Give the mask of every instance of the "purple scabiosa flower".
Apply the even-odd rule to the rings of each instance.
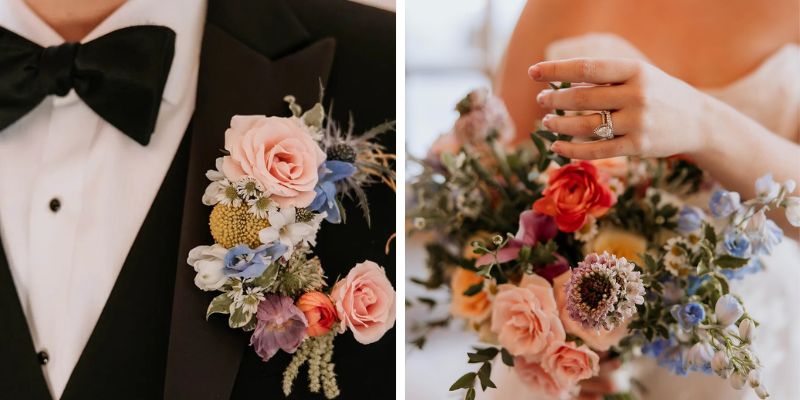
[[[257,354],[266,362],[280,349],[288,353],[294,353],[306,337],[308,323],[302,311],[294,305],[294,301],[289,297],[272,294],[267,296],[259,305],[256,313],[257,323],[255,329],[251,337],[250,344],[254,347]]]
[[[634,265],[626,260],[605,252],[600,255],[594,253],[590,254],[572,271],[572,275],[565,288],[567,296],[567,309],[571,319],[581,323],[584,328],[613,330],[636,312],[636,304],[643,304],[645,291],[640,277],[640,273],[634,270]]]

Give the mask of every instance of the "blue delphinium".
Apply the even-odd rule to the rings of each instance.
[[[229,277],[236,277],[244,279],[260,277],[271,264],[286,252],[287,248],[284,244],[276,243],[267,245],[263,245],[253,249],[248,246],[243,244],[230,249],[224,258],[224,266],[223,273]]]
[[[335,160],[328,160],[321,165],[318,172],[319,180],[315,188],[316,196],[308,208],[314,212],[327,212],[326,220],[331,223],[339,223],[342,221],[341,214],[336,199],[337,190],[336,183],[353,175],[356,171],[356,167],[351,163]]]
[[[677,226],[677,230],[679,233],[686,234],[697,231],[702,225],[702,223],[705,219],[705,214],[700,208],[688,205],[684,205],[680,211],[678,217]]]
[[[673,373],[680,376],[685,376],[688,372],[685,366],[685,355],[686,349],[682,346],[673,338],[668,339],[658,338],[646,344],[642,347],[642,353],[656,359],[659,366],[667,369]]]
[[[752,252],[757,255],[770,255],[775,247],[783,240],[783,231],[773,220],[766,219],[762,228],[750,234],[750,238],[752,243]]]
[[[671,312],[672,315],[683,330],[688,331],[705,319],[705,311],[701,304],[692,302],[685,305],[676,305],[672,307]]]
[[[739,194],[735,192],[731,192],[723,190],[717,190],[712,195],[709,204],[709,208],[713,216],[717,218],[724,218],[730,215],[741,207],[740,198]]]
[[[741,232],[735,229],[727,229],[724,235],[723,247],[728,254],[735,257],[746,258],[751,255],[751,244],[749,238]]]

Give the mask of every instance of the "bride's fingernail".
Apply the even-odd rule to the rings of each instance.
[[[530,77],[535,80],[539,80],[540,79],[542,74],[541,69],[538,65],[538,64],[530,67],[528,71]]]
[[[552,114],[548,114],[544,116],[542,120],[542,124],[549,129],[552,129],[551,124],[553,117],[553,115]]]
[[[543,100],[545,96],[545,91],[541,91],[543,92],[538,93],[536,99],[537,103],[539,103],[539,105],[544,105]]]
[[[556,141],[557,142],[553,142],[550,147],[550,150],[554,152],[559,152],[559,151],[561,147],[560,142]]]

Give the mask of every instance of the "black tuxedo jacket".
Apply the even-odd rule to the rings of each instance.
[[[326,104],[334,103],[333,119],[346,124],[352,112],[358,132],[395,117],[395,14],[341,0],[209,0],[207,22],[204,33],[195,113],[180,148],[132,248],[98,322],[65,389],[62,399],[282,399],[281,375],[291,356],[281,352],[267,363],[262,362],[248,345],[249,334],[228,328],[225,316],[214,315],[206,322],[204,313],[214,293],[202,292],[193,285],[194,271],[185,261],[190,248],[212,242],[208,228],[209,209],[200,202],[207,181],[204,172],[213,166],[224,143],[224,132],[234,114],[289,115],[283,96],[293,94],[306,109],[319,99],[320,80],[324,83]],[[315,251],[319,255],[331,283],[357,263],[369,258],[385,267],[393,283],[395,274],[394,249],[386,255],[385,244],[394,231],[395,194],[385,186],[368,189],[373,224],[370,228],[354,204],[346,202],[348,221],[341,225],[323,224]],[[51,399],[42,373],[40,349],[35,349],[10,275],[6,258],[0,245],[0,399]],[[336,338],[334,358],[343,399],[391,399],[395,392],[395,335],[392,329],[380,342],[365,346],[354,341],[350,332]],[[295,383],[293,399],[315,399],[324,397],[309,393],[304,372]],[[394,135],[386,135],[382,141],[393,152],[395,148]]]

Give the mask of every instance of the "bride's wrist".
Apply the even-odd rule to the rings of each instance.
[[[709,95],[703,94],[698,107],[698,115],[696,119],[695,133],[697,140],[692,151],[688,152],[690,156],[698,158],[705,158],[724,153],[724,146],[726,141],[725,136],[726,127],[731,116],[724,104]]]

